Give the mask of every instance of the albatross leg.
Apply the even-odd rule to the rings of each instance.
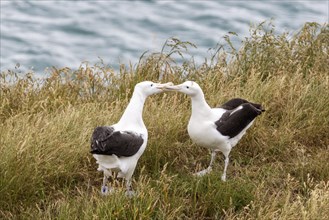
[[[221,178],[222,181],[226,181],[226,173],[229,162],[229,153],[224,153],[225,158],[224,162],[225,162],[224,166],[224,170],[222,175]]]
[[[108,180],[111,176],[112,178],[112,174],[111,170],[109,170],[105,168],[103,168],[103,175],[104,173],[102,188],[101,186],[101,191],[102,195],[107,195],[113,191],[112,187],[109,188],[107,185]]]
[[[133,198],[131,197],[135,196],[135,192],[131,189],[131,181],[132,180],[128,179],[126,181],[126,190],[127,190],[125,194],[130,198]]]
[[[216,151],[212,150],[211,151],[211,158],[210,163],[208,167],[208,168],[205,169],[194,174],[195,176],[199,176],[200,177],[205,175],[206,174],[210,173],[212,170],[212,166],[216,156]]]
[[[107,176],[104,174],[102,188],[101,186],[101,191],[102,195],[107,195],[108,193],[108,186],[106,185],[108,180]]]

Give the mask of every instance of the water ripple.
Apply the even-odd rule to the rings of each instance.
[[[198,50],[190,50],[197,60],[203,60],[207,53],[208,49],[215,46],[227,32],[232,31],[237,33],[242,37],[248,35],[249,25],[274,18],[278,31],[297,31],[303,23],[313,21],[321,23],[328,22],[328,2],[319,0],[311,1],[173,1],[60,1],[56,0],[40,1],[13,1],[1,1],[1,42],[1,57],[0,61],[1,71],[14,68],[16,63],[20,63],[22,69],[28,69],[33,67],[35,71],[42,73],[46,67],[52,66],[77,68],[83,61],[98,62],[100,56],[107,64],[117,67],[120,62],[128,64],[137,62],[141,54],[145,51],[159,51],[166,39],[174,36],[194,43],[198,46]]]

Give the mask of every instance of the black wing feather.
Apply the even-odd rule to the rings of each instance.
[[[91,153],[94,154],[110,155],[114,154],[118,156],[131,156],[137,153],[144,141],[141,135],[133,132],[125,131],[114,131],[113,127],[101,126],[103,127],[96,127],[93,133],[91,141]]]
[[[238,98],[236,98],[232,99],[228,101],[219,107],[227,110],[232,110],[243,104],[248,103],[249,103],[259,110],[264,111],[265,111],[260,104],[250,102],[244,99]]]
[[[215,122],[215,123],[217,127],[216,128],[222,135],[231,137],[232,138],[239,134],[244,128],[248,126],[249,123],[255,118],[259,115],[261,114],[262,110],[256,108],[253,104],[249,103],[245,103],[241,105],[238,106],[242,106],[242,109],[234,111],[234,110],[235,109],[226,111],[219,120]]]

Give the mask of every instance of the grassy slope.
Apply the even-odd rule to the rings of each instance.
[[[329,147],[329,91],[329,31],[327,25],[306,24],[296,36],[275,35],[272,28],[255,27],[238,52],[231,47],[228,37],[225,52],[222,48],[213,58],[198,68],[192,62],[177,66],[171,58],[177,51],[183,52],[190,43],[173,40],[171,47],[165,47],[162,53],[144,56],[136,67],[123,68],[117,73],[101,63],[94,66],[83,65],[76,71],[68,69],[53,69],[46,80],[35,79],[30,73],[18,78],[14,72],[1,73],[0,104],[0,218],[9,219],[55,219],[117,219],[156,219],[205,219],[271,219],[275,218],[329,219]],[[196,80],[201,86],[210,105],[215,106],[233,97],[240,97],[261,103],[268,109],[253,125],[238,145],[232,150],[227,182],[220,181],[223,164],[222,156],[218,156],[214,172],[202,178],[195,178],[190,174],[206,166],[210,160],[208,151],[193,144],[187,135],[186,127],[190,112],[190,100],[181,94],[167,93],[148,98],[144,110],[144,120],[149,130],[149,140],[148,147],[138,164],[135,174],[134,187],[140,194],[132,199],[126,198],[121,190],[111,196],[103,197],[99,195],[102,176],[96,172],[96,164],[89,152],[89,139],[94,126],[115,123],[128,103],[135,83],[145,80],[180,83],[188,79]],[[119,190],[121,182],[117,182]]]

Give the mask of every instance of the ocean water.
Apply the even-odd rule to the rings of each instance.
[[[32,69],[37,73],[42,75],[47,67],[60,67],[78,68],[82,62],[88,61],[92,65],[101,60],[116,69],[119,64],[136,64],[143,52],[158,52],[169,37],[176,37],[183,41],[190,41],[196,45],[197,49],[191,50],[191,54],[200,62],[209,55],[209,48],[214,48],[219,43],[223,42],[223,36],[229,32],[236,32],[241,39],[248,35],[250,24],[257,24],[263,21],[273,19],[277,31],[295,33],[306,22],[328,23],[329,0],[237,0],[207,1],[197,0],[128,1],[110,0],[87,0],[81,1],[65,0],[1,0],[0,11],[1,17],[0,32],[1,60],[0,58],[1,71],[15,68],[18,64],[23,71]]]

